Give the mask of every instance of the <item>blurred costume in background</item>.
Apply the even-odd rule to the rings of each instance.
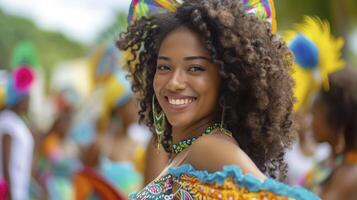
[[[95,127],[81,129],[95,131],[89,135],[82,131],[81,137],[77,137],[82,143],[87,146],[82,159],[86,167],[76,173],[75,179],[76,191],[76,199],[87,199],[96,197],[103,198],[113,192],[112,187],[117,191],[117,195],[121,193],[127,195],[131,192],[136,191],[142,186],[142,175],[144,163],[144,149],[150,137],[149,131],[143,127],[137,124],[137,112],[135,100],[131,92],[131,84],[126,78],[126,74],[124,70],[120,68],[120,57],[119,52],[114,45],[110,45],[105,48],[100,48],[94,55],[92,61],[94,85],[96,85],[95,93],[97,98],[96,107],[100,108],[92,118],[92,123]],[[91,139],[84,139],[89,136]]]
[[[54,122],[48,133],[43,139],[40,145],[40,153],[36,168],[37,173],[40,178],[41,183],[48,193],[48,199],[55,200],[67,199],[69,200],[74,198],[72,183],[72,174],[81,166],[78,158],[79,154],[77,147],[68,136],[69,131],[72,121],[72,117],[74,110],[73,106],[66,95],[68,91],[64,91],[56,97],[56,105],[58,112]]]
[[[97,119],[101,113],[101,106],[97,105],[102,105],[104,89],[104,85],[108,80],[113,72],[113,71],[118,64],[118,59],[119,59],[117,50],[114,47],[114,45],[98,45],[91,51],[88,60],[88,66],[90,69],[89,74],[91,82],[88,84],[93,86],[90,96],[83,102],[82,102],[74,116],[74,121],[70,131],[70,136],[78,145],[82,147],[86,146],[90,144],[95,140],[96,134],[96,123]]]
[[[7,77],[8,75],[6,71],[0,71],[0,112],[4,109],[6,100],[6,94],[8,77]],[[7,198],[8,189],[8,185],[5,180],[1,175],[0,180],[0,200],[3,200]],[[1,142],[0,145],[2,149],[2,138],[0,139]],[[1,165],[3,162],[4,161],[1,161]],[[1,153],[2,151],[2,150],[0,151]]]
[[[8,78],[8,74],[7,71],[3,70],[0,70],[0,111],[2,111],[4,109],[6,100],[6,94]]]
[[[303,22],[295,25],[295,27],[285,33],[284,38],[293,54],[294,58],[293,73],[292,75],[295,81],[294,93],[297,100],[294,106],[295,116],[299,142],[294,144],[292,150],[288,151],[286,155],[286,159],[288,163],[288,180],[290,184],[297,185],[303,185],[305,175],[309,169],[311,169],[314,164],[327,158],[330,150],[328,144],[317,144],[313,139],[313,134],[311,128],[311,122],[312,118],[309,109],[313,97],[321,87],[329,89],[328,79],[328,75],[344,67],[344,61],[341,57],[342,49],[344,42],[342,38],[336,38],[331,35],[330,27],[329,23],[318,18],[305,16]]]
[[[27,120],[26,113],[28,109],[29,99],[29,95],[32,84],[35,79],[35,73],[28,65],[20,65],[12,71],[9,75],[5,85],[3,85],[1,95],[2,99],[0,100],[5,108],[0,114],[0,138],[1,143],[0,156],[0,181],[2,180],[1,192],[2,196],[8,186],[9,191],[7,192],[12,200],[20,200],[29,199],[29,192],[31,176],[31,169],[34,146],[34,142],[33,137],[26,123]]]
[[[293,54],[294,58],[294,70],[293,77],[296,83],[295,90],[295,96],[297,99],[294,110],[304,109],[304,106],[307,106],[308,101],[311,101],[311,96],[315,93],[322,87],[325,89],[329,89],[328,79],[328,75],[344,67],[345,63],[342,57],[342,49],[344,42],[343,38],[337,37],[337,38],[332,35],[328,21],[323,21],[316,17],[311,17],[305,16],[304,21],[301,23],[295,25],[294,29],[290,30],[285,33],[284,38]]]
[[[84,167],[84,168],[78,171],[75,175],[73,179],[75,186],[76,199],[79,200],[89,199],[92,200],[98,199],[99,200],[103,199],[124,200],[127,198],[122,194],[111,184],[99,174],[98,175],[97,171],[89,167]]]
[[[105,136],[100,159],[100,170],[102,175],[117,188],[126,194],[140,189],[142,182],[142,176],[144,164],[144,146],[130,137],[130,129],[137,125],[137,109],[131,91],[131,84],[126,78],[126,73],[121,69],[116,69],[111,77],[106,84],[104,96],[104,108],[101,120],[108,121],[100,123],[109,123],[109,131]],[[135,131],[144,131],[139,129]]]

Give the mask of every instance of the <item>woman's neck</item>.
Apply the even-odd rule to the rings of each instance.
[[[183,127],[172,127],[172,133],[173,143],[175,144],[182,140],[189,138],[196,137],[198,137],[202,135],[204,131],[213,121],[212,122],[213,117],[209,116],[193,124]]]
[[[123,130],[117,130],[119,131],[114,131],[116,132],[112,134],[114,134],[113,137],[114,140],[122,140],[123,138],[127,138],[128,136],[127,132],[126,132]]]

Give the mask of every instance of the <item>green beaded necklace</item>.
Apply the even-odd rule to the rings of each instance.
[[[191,145],[192,145],[194,141],[198,139],[198,137],[194,137],[190,138],[182,140],[175,144],[173,144],[172,149],[175,154],[178,154],[187,148]],[[219,128],[220,128],[220,124],[219,123],[215,123],[212,125],[207,127],[202,135],[207,135],[211,133],[214,129]]]

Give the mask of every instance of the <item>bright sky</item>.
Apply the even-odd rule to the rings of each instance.
[[[32,20],[43,30],[58,31],[63,33],[70,38],[80,42],[87,43],[93,42],[100,33],[114,21],[115,11],[120,10],[127,11],[131,0],[0,0],[0,9],[9,14],[14,15],[22,16]]]

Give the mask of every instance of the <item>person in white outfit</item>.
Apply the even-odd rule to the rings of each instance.
[[[2,95],[3,109],[0,113],[0,171],[0,181],[2,180],[7,186],[8,190],[5,195],[4,199],[19,200],[25,200],[29,199],[29,192],[31,176],[31,170],[34,142],[32,135],[26,124],[26,119],[24,113],[27,112],[29,101],[29,91],[34,78],[34,74],[30,67],[24,66],[20,66],[11,73],[6,84],[1,87],[5,88],[5,95]]]

